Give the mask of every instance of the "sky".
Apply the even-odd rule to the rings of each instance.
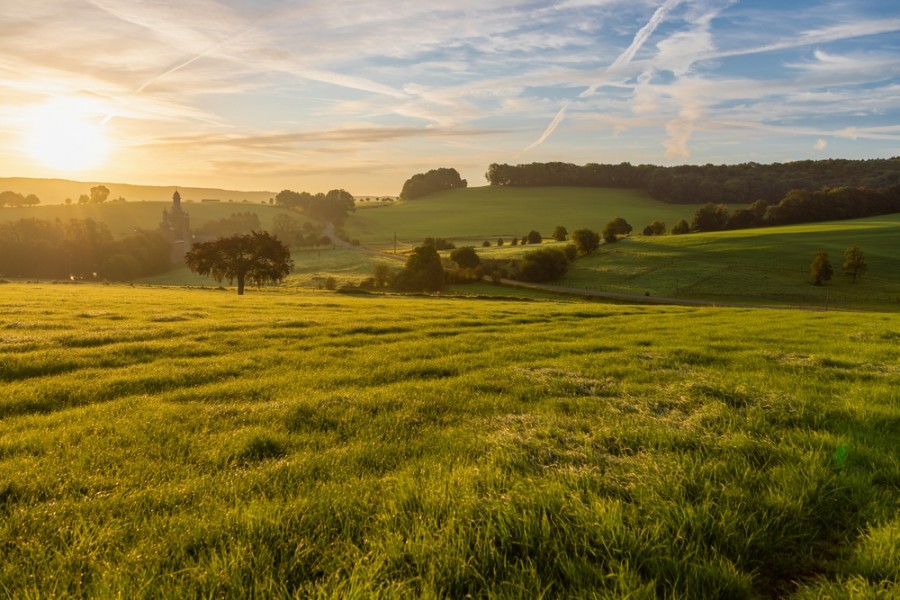
[[[396,195],[410,175],[440,167],[455,167],[471,186],[484,185],[488,164],[560,161],[575,163],[698,164],[766,163],[829,158],[887,158],[900,155],[900,3],[896,0],[562,0],[558,1],[468,0],[440,3],[421,0],[2,0],[0,16],[0,177],[60,177],[84,181],[318,192],[342,187],[356,195]]]

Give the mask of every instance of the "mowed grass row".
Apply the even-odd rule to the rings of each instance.
[[[900,319],[897,315],[610,305],[563,302],[348,296],[283,289],[236,295],[213,290],[6,284],[0,288],[0,586],[8,597],[85,596],[158,597],[545,596],[757,598],[890,597],[900,581],[900,458]]]

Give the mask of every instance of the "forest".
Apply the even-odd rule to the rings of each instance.
[[[669,167],[646,165],[588,163],[584,165],[556,162],[512,165],[492,163],[485,175],[490,185],[525,187],[559,186],[633,188],[644,190],[654,199],[673,204],[703,204],[708,202],[734,204],[749,204],[760,199],[771,205],[777,204],[792,190],[816,191],[827,188],[883,189],[900,185],[900,156],[887,159],[857,160],[836,159],[766,164],[751,162],[734,165],[685,165]]]

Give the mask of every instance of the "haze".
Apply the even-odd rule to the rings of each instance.
[[[474,185],[481,185],[486,167],[493,162],[713,163],[780,162],[801,159],[886,157],[900,155],[900,7],[895,0],[840,2],[570,0],[552,3],[509,0],[489,3],[461,0],[444,9],[425,2],[337,2],[217,1],[5,0],[0,13],[0,177],[65,177],[88,180],[272,190],[289,189],[319,191],[342,187],[356,194],[396,194],[409,175],[439,166],[453,166]]]

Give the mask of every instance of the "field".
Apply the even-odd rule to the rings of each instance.
[[[387,597],[888,598],[900,593],[900,314],[605,305],[597,303],[354,296],[286,288],[247,292],[118,286],[0,284],[0,589],[6,597]]]
[[[678,236],[634,237],[603,247],[593,255],[576,261],[566,278],[554,283],[563,286],[633,294],[707,300],[717,302],[828,307],[900,311],[900,214],[850,221]],[[810,284],[809,269],[814,253],[820,250],[828,251],[835,273],[831,282],[821,288]],[[868,263],[868,273],[855,283],[841,271],[845,251],[854,244],[861,246]]]
[[[690,221],[697,206],[667,204],[654,200],[641,191],[626,189],[575,188],[514,188],[487,186],[453,190],[410,201],[399,202],[392,206],[359,209],[348,221],[346,228],[349,237],[358,239],[364,244],[387,248],[392,246],[395,232],[401,243],[418,246],[425,237],[441,237],[478,246],[486,239],[495,244],[498,237],[522,237],[533,229],[548,237],[557,225],[565,226],[569,231],[586,228],[602,231],[607,223],[617,217],[624,217],[638,232],[654,220],[664,221],[670,226],[682,218]]]

